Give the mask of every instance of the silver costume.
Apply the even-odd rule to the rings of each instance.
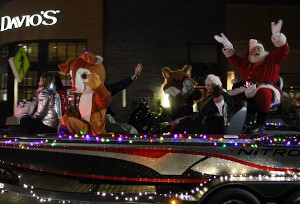
[[[33,118],[38,119],[39,119],[46,125],[53,128],[57,128],[59,123],[59,119],[62,117],[61,108],[61,104],[59,94],[55,91],[55,87],[50,87],[49,89],[45,89],[40,91],[38,90],[37,98],[38,104],[36,112],[33,114]]]

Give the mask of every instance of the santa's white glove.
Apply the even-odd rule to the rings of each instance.
[[[233,45],[232,44],[228,39],[223,33],[219,34],[222,36],[215,35],[214,38],[216,41],[222,44],[223,44],[224,48],[227,49],[233,49]]]
[[[275,22],[271,22],[271,27],[272,35],[275,40],[278,40],[280,38],[281,30],[283,22],[281,19],[280,19],[276,25]]]
[[[183,87],[181,93],[183,95],[189,94],[194,90],[194,86],[188,78],[186,78],[183,82]]]

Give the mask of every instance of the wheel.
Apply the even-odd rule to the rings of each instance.
[[[260,204],[260,201],[251,193],[243,189],[235,188],[229,188],[218,191],[214,194],[212,194],[210,198],[203,203],[208,204],[213,204],[211,203],[218,204]]]
[[[285,199],[284,200],[284,204],[300,204],[300,190],[297,190]]]

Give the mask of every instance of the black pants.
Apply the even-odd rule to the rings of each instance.
[[[196,118],[195,120],[188,122],[180,123],[174,127],[173,133],[178,133],[197,134],[223,134],[225,133],[224,120],[222,116],[217,116],[212,118],[203,124],[201,119],[200,118]]]
[[[50,127],[46,125],[41,121],[37,119],[27,118],[22,118],[20,121],[20,126],[28,130],[28,132],[33,133],[53,133],[57,132],[57,129],[55,128]]]

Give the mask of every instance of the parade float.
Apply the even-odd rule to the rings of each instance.
[[[300,169],[300,136],[295,132],[291,134],[259,135],[215,135],[195,134],[191,135],[181,134],[157,134],[130,135],[114,134],[92,135],[87,134],[77,135],[30,135],[2,134],[0,142],[0,164],[1,175],[0,180],[2,192],[12,191],[34,196],[43,201],[59,200],[70,201],[129,202],[142,202],[179,203],[186,202],[215,203],[219,202],[224,203],[228,200],[237,200],[241,203],[261,203],[265,202],[298,203],[295,199],[299,199]],[[117,190],[113,192],[115,186],[152,186],[151,190],[138,192]],[[86,185],[80,190],[72,188],[73,182],[84,184]],[[100,186],[104,184],[110,184],[112,188],[101,190]],[[54,184],[59,181],[59,185]]]

